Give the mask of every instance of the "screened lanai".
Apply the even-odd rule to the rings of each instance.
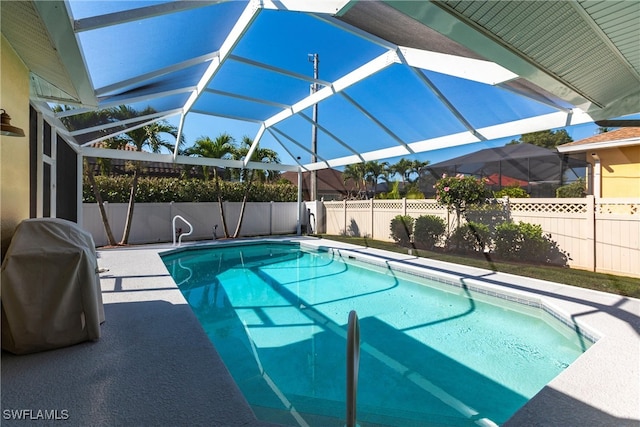
[[[418,2],[388,1],[146,1],[140,2],[71,0],[2,2],[2,32],[31,71],[31,104],[80,156],[143,159],[149,161],[239,167],[276,168],[283,171],[308,171],[366,161],[407,156],[536,131],[625,116],[640,111],[640,56],[630,40],[637,36],[640,7],[636,2],[577,1],[491,2],[432,1]],[[237,139],[246,134],[253,142],[249,154],[259,145],[279,152],[282,164],[265,165],[248,160],[206,159],[183,156],[181,150],[202,134],[215,134],[237,128]],[[158,153],[140,153],[95,147],[98,142],[158,120],[171,120],[185,139],[185,146]],[[137,112],[126,120],[110,118],[64,126],[81,114],[125,105]]]
[[[522,188],[534,197],[555,197],[555,190],[563,185],[585,177],[588,164],[584,159],[575,158],[541,147],[530,144],[522,143],[486,149],[471,153],[431,165],[427,166],[428,171],[436,180],[446,174],[450,176],[458,174],[470,175],[486,179],[488,185],[494,192],[506,187],[517,186]]]

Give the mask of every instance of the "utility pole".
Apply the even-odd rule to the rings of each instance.
[[[312,153],[311,158],[311,163],[315,163],[317,160],[317,128],[316,124],[318,119],[318,105],[317,103],[313,105],[313,113],[312,117],[313,123],[312,128],[311,149]],[[313,201],[317,200],[317,171],[312,169],[310,176],[310,200]],[[313,62],[313,76],[316,81],[318,79],[319,67],[319,55],[316,53],[312,54],[308,54],[308,58],[309,62]],[[318,91],[318,84],[315,80],[311,85],[310,90],[311,94],[312,94]]]

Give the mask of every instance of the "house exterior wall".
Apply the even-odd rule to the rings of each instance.
[[[27,68],[17,55],[4,36],[0,36],[1,41],[0,56],[0,98],[2,102],[1,108],[5,110],[11,117],[11,125],[22,128],[25,132],[25,137],[0,136],[0,221],[1,253],[0,257],[4,257],[16,227],[21,221],[29,217],[30,211],[29,172],[29,73]]]
[[[598,150],[596,150],[601,160],[601,197],[606,198],[640,198],[640,145],[629,146]]]

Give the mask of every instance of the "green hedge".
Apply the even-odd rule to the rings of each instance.
[[[440,242],[446,230],[446,226],[445,222],[442,218],[432,215],[419,216],[415,221],[414,228],[414,242],[421,247],[432,249]]]
[[[491,235],[488,225],[470,221],[456,228],[452,234],[449,237],[446,244],[448,249],[457,252],[465,253],[476,252],[483,252],[486,247],[491,243]]]
[[[410,244],[413,232],[414,226],[414,221],[413,217],[409,216],[398,215],[392,219],[390,225],[390,235],[394,241],[402,246],[406,246]]]
[[[140,177],[135,202],[140,203],[186,202],[212,202],[217,201],[217,195],[215,187],[215,181],[211,180],[168,178],[160,178]],[[297,188],[290,184],[281,183],[275,184],[265,184],[257,183],[252,186],[248,200],[252,202],[295,202],[297,198]],[[103,200],[112,203],[128,203],[132,177],[126,176],[107,177],[103,176],[96,176],[95,180]],[[223,200],[231,202],[241,202],[244,194],[244,185],[239,182],[220,181],[220,190]],[[83,203],[96,203],[93,191],[85,177],[83,188]]]

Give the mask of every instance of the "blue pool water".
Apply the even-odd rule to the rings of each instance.
[[[290,425],[344,426],[346,324],[350,310],[358,311],[361,329],[361,352],[357,415],[360,426],[494,425],[503,423],[546,384],[583,353],[591,343],[543,310],[471,292],[464,287],[456,287],[385,268],[344,258],[339,254],[301,249],[296,245],[268,243],[181,251],[163,256],[164,262],[242,391],[259,418]]]

